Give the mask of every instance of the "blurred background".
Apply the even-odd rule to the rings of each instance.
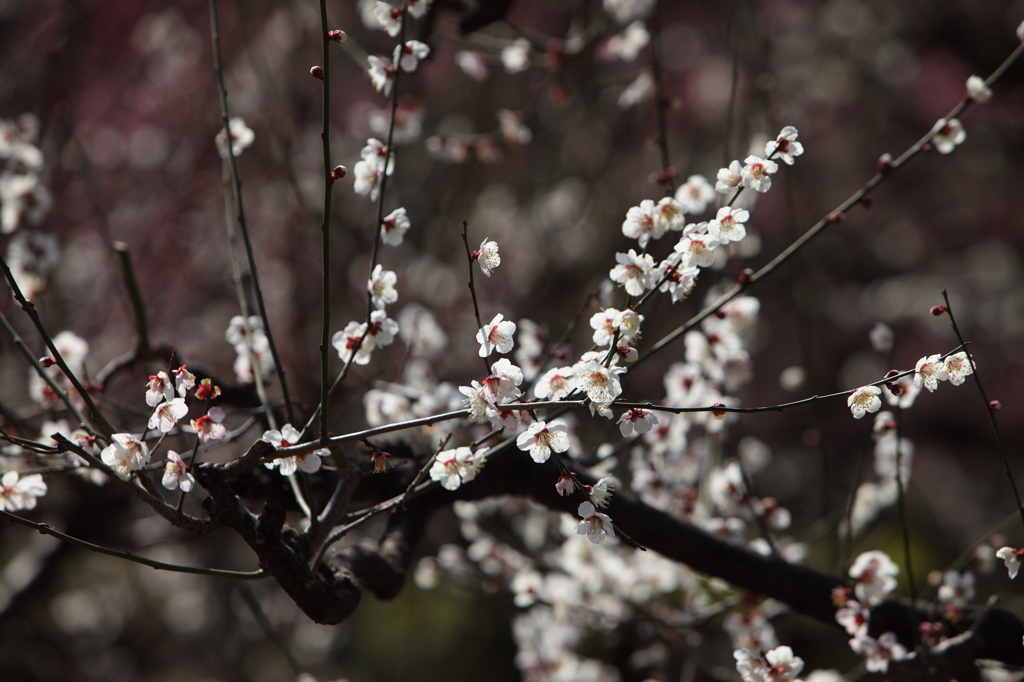
[[[483,317],[531,318],[555,340],[584,303],[589,318],[617,252],[636,246],[619,229],[629,207],[662,196],[655,99],[643,76],[651,72],[652,46],[622,50],[600,36],[575,55],[563,41],[588,25],[614,35],[625,26],[604,20],[596,0],[515,0],[504,19],[466,36],[458,28],[475,10],[440,1],[409,33],[432,48],[417,72],[400,78],[402,133],[384,210],[405,207],[413,225],[401,246],[382,250],[381,261],[398,273],[399,311],[414,303],[433,312],[446,338],[430,370],[456,386],[479,377],[464,359],[477,353],[460,228],[468,220],[471,246],[487,237],[500,243],[502,265],[493,277],[476,279]],[[85,368],[92,374],[134,346],[134,325],[112,242],[128,244],[155,343],[167,343],[187,362],[233,383],[235,352],[223,335],[238,306],[230,274],[221,163],[213,140],[221,125],[206,2],[138,0],[5,0],[0,3],[0,119],[37,116],[41,172],[53,204],[32,230],[56,238],[57,253],[23,228],[0,238],[5,254],[19,237],[51,255],[35,301],[50,332],[70,330],[90,343]],[[669,154],[679,182],[762,151],[784,125],[797,126],[806,151],[753,205],[744,246],[708,269],[685,302],[656,301],[647,311],[641,351],[699,311],[708,290],[768,261],[872,176],[881,153],[901,154],[964,96],[968,75],[989,75],[1018,44],[1013,31],[1024,17],[1022,1],[763,0],[722,3],[663,3],[646,23],[662,40]],[[1017,64],[994,86],[995,97],[962,115],[967,140],[950,155],[922,154],[756,289],[761,311],[751,349],[754,379],[738,393],[743,405],[768,405],[862,385],[958,345],[946,319],[928,314],[947,290],[990,397],[1000,399],[1002,436],[1018,476],[1024,427],[1024,295],[1022,194],[1016,159],[1024,154],[1024,65]],[[366,598],[353,618],[336,628],[313,625],[271,581],[239,587],[211,578],[160,572],[68,547],[12,524],[0,524],[0,676],[5,680],[277,680],[293,678],[287,659],[328,680],[518,680],[510,621],[516,609],[507,590],[487,581],[443,580],[431,591],[410,584],[393,603]],[[238,159],[245,207],[268,311],[294,396],[307,409],[318,401],[320,330],[321,84],[307,74],[321,59],[317,3],[251,0],[219,4],[229,109],[255,132],[255,141]],[[922,395],[904,417],[903,433],[915,446],[907,505],[918,585],[979,544],[1024,544],[1020,528],[1005,522],[1015,511],[982,401],[971,383]],[[823,571],[836,570],[835,515],[864,476],[871,479],[869,427],[837,401],[782,413],[745,416],[732,428],[735,439],[755,435],[775,453],[756,486],[793,511],[795,537],[816,547],[808,561]],[[122,490],[72,477],[47,479],[51,491],[30,516],[100,544],[138,549],[167,562],[253,570],[253,556],[232,537],[193,538],[169,527]],[[328,2],[333,25],[348,32],[349,43],[332,46],[332,156],[352,170],[368,137],[385,138],[388,100],[375,91],[365,73],[365,54],[389,55],[395,40],[368,24],[366,3]],[[363,317],[375,205],[352,190],[351,174],[334,189],[332,318],[336,329]],[[402,378],[407,352],[399,342],[352,372],[331,408],[334,433],[366,427],[362,397],[370,387]],[[784,614],[775,627],[812,667],[850,668],[856,661],[839,632]],[[7,336],[0,340],[0,399],[6,423],[35,424],[53,417],[29,398],[27,366]],[[664,396],[663,374],[684,353],[681,340],[628,376],[627,397],[655,401]],[[895,508],[888,508],[855,545],[900,554]],[[108,401],[139,404],[149,368],[139,367],[107,386]],[[979,601],[996,592],[1011,611],[1024,606],[1001,570],[979,578]],[[430,524],[422,555],[460,539],[454,516],[440,513]],[[526,69],[510,74],[500,52],[519,36],[535,48]],[[13,300],[4,295],[0,307],[34,350],[43,347]],[[867,334],[880,321],[898,337],[891,359],[873,350]],[[727,637],[720,635],[721,668],[701,667],[699,678],[733,679]],[[246,604],[258,599],[278,641],[270,642]],[[608,430],[581,417],[583,442],[594,448]],[[518,111],[528,132],[502,130],[498,110]],[[570,344],[577,357],[591,342],[579,331]],[[623,665],[625,680],[654,675]]]

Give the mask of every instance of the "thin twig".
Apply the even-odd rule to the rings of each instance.
[[[473,267],[474,261],[468,241],[468,222],[464,220],[463,223],[462,239],[464,244],[469,268],[469,279],[468,286],[471,296],[478,329],[484,330],[478,304],[475,288]],[[488,363],[487,356],[482,359],[485,365],[485,376],[490,374],[491,369]]]
[[[675,189],[674,172],[671,166],[668,144],[668,136],[666,110],[668,104],[664,92],[664,72],[661,51],[661,22],[659,17],[662,2],[658,2],[655,9],[656,17],[650,24],[652,36],[652,62],[655,91],[655,106],[658,123],[658,145],[660,152],[662,168],[661,177],[664,181],[666,196],[673,196]]]
[[[299,675],[301,669],[283,640],[278,636],[260,604],[252,588],[248,584],[242,583],[236,586],[239,594],[253,616],[264,635],[279,651],[286,660],[294,675]]]
[[[330,59],[326,0],[320,0],[321,33],[323,70],[322,87],[323,98],[322,109],[322,140],[324,171],[324,184],[323,215],[321,223],[322,261],[322,330],[320,348],[320,378],[321,382],[320,413],[320,443],[326,446],[328,435],[329,368],[330,328],[330,220],[331,212],[333,179],[330,146]]]
[[[899,521],[901,529],[905,567],[907,572],[908,586],[910,594],[910,610],[912,625],[911,639],[912,649],[916,647],[917,639],[919,633],[916,603],[917,599],[917,591],[912,564],[909,526],[907,522],[905,507],[905,489],[901,469],[902,459],[901,434],[903,409],[897,406],[896,411],[896,429],[894,434],[896,441],[895,477],[898,495],[897,500]]]

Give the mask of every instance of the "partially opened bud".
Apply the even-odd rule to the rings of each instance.
[[[324,80],[324,72],[321,66],[313,66],[310,70],[310,74],[315,78],[319,80]]]

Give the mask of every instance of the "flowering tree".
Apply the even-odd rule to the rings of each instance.
[[[120,641],[140,671],[161,656],[126,633],[128,592],[38,580],[84,547],[104,565],[154,567],[167,639],[204,636],[195,651],[252,662],[217,623],[247,624],[274,643],[293,676],[361,674],[330,657],[330,628],[360,618],[366,595],[394,599],[410,577],[421,590],[461,584],[507,596],[517,672],[526,680],[670,679],[723,676],[715,666],[732,665],[745,682],[840,679],[842,669],[961,680],[1024,662],[1024,623],[995,602],[1021,565],[1024,519],[1010,446],[1022,433],[1002,434],[997,416],[1021,361],[1008,347],[1024,329],[1012,230],[1020,202],[1001,186],[1021,134],[1019,57],[1024,39],[1005,13],[971,15],[991,36],[957,58],[924,43],[915,57],[896,10],[848,0],[817,6],[740,6],[711,17],[652,0],[536,4],[483,3],[473,11],[425,1],[294,4],[249,14],[211,0],[208,18],[193,7],[114,7],[98,26],[124,25],[139,69],[121,71],[102,40],[82,51],[94,85],[0,122],[3,271],[12,296],[0,309],[5,341],[0,511],[10,546],[0,609],[19,617],[19,596],[45,595],[51,625],[70,639]],[[890,112],[905,123],[886,133],[877,105],[918,88],[915,108]],[[118,662],[84,655],[68,661],[82,677],[110,679]],[[971,474],[991,495],[951,481],[965,464],[947,450],[972,443]],[[45,680],[44,665],[4,652],[1,666]],[[45,33],[49,17],[25,8],[18,21]],[[991,207],[990,219],[952,213],[961,205]],[[803,50],[820,51],[821,67],[808,69]],[[855,45],[874,35],[870,61]],[[893,94],[859,102],[873,86]],[[414,634],[393,646],[416,651]]]

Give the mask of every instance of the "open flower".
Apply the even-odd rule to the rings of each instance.
[[[429,55],[431,49],[427,45],[417,40],[409,40],[402,47],[396,46],[394,54],[394,61],[406,72],[414,72],[418,66],[418,63]]]
[[[368,58],[368,67],[367,71],[372,84],[376,90],[385,96],[389,96],[394,80],[395,66],[389,62],[386,58],[381,58],[371,54]]]
[[[411,224],[406,212],[406,208],[398,208],[382,220],[381,229],[381,240],[386,244],[393,246],[397,246],[401,244],[403,240],[405,232],[409,229]]]
[[[534,386],[534,396],[539,399],[560,400],[571,394],[575,387],[575,375],[572,367],[559,367],[550,369],[542,375]]]
[[[194,477],[187,471],[187,467],[178,453],[172,450],[169,450],[162,480],[162,485],[169,490],[174,490],[179,488],[185,493],[190,492],[195,482]]]
[[[200,442],[203,443],[224,438],[226,434],[226,427],[221,423],[224,417],[224,410],[218,407],[212,407],[209,412],[198,419],[191,421],[191,426],[195,428]]]
[[[173,400],[167,401],[157,406],[148,423],[149,429],[156,429],[163,433],[167,433],[171,431],[180,419],[184,417],[188,412],[188,408],[183,398],[174,398]]]
[[[471,481],[476,475],[481,463],[478,458],[469,447],[460,447],[456,449],[443,451],[438,454],[429,472],[431,479],[440,482],[443,487],[448,490],[456,490],[464,483]]]
[[[156,375],[151,375],[147,384],[146,399],[147,405],[154,407],[165,401],[171,400],[174,396],[174,389],[166,372],[161,371]]]
[[[386,305],[394,303],[398,300],[398,294],[395,285],[397,281],[397,275],[392,271],[386,271],[381,264],[377,264],[375,267],[367,284],[367,288],[371,295],[371,299],[374,306],[377,310],[383,309]]]
[[[992,90],[986,84],[984,79],[976,75],[971,75],[966,82],[966,88],[969,96],[977,103],[986,103],[992,96]]]
[[[1024,555],[1024,549],[1016,549],[1007,546],[1001,548],[996,552],[996,556],[1004,561],[1010,580],[1015,579],[1019,571],[1021,564],[1021,560]]]
[[[654,414],[647,410],[639,408],[633,408],[622,414],[618,421],[622,435],[626,437],[633,435],[639,435],[650,431],[654,425],[658,424],[658,420]]]
[[[733,160],[728,167],[721,168],[718,172],[715,190],[720,193],[728,193],[733,189],[739,187],[743,181],[743,168],[738,160]]]
[[[527,431],[519,435],[516,442],[519,450],[528,451],[535,462],[542,463],[548,460],[552,452],[562,453],[569,449],[569,442],[566,425],[559,420],[550,424],[542,421],[532,423]]]
[[[480,249],[472,254],[473,259],[477,261],[483,274],[488,277],[501,264],[501,260],[498,250],[499,248],[496,242],[485,239],[481,244]]]
[[[967,376],[973,374],[973,367],[971,361],[965,352],[961,351],[945,358],[943,363],[948,379],[952,385],[957,386],[961,385]]]
[[[709,203],[714,201],[716,195],[714,188],[703,175],[691,175],[684,184],[679,187],[675,194],[675,198],[681,205],[686,213],[695,214],[703,212]]]
[[[110,467],[119,478],[126,480],[131,477],[132,472],[140,470],[149,462],[150,456],[148,449],[145,443],[130,434],[122,433],[112,435],[112,442],[101,453],[101,460]]]
[[[642,295],[646,289],[652,287],[657,281],[653,279],[652,272],[656,269],[652,256],[648,254],[639,255],[631,248],[628,253],[616,253],[617,265],[610,271],[609,276],[612,281],[623,285],[629,295],[634,296]]]
[[[724,244],[731,242],[740,242],[746,235],[744,223],[749,219],[749,212],[743,209],[735,209],[727,206],[719,209],[716,218],[708,223],[708,236]]]
[[[768,191],[771,186],[771,175],[778,171],[778,165],[773,161],[751,155],[746,158],[742,170],[742,183],[744,187],[750,188],[762,193]]]
[[[894,577],[899,573],[899,567],[883,552],[875,550],[862,553],[855,560],[849,571],[849,576],[857,581],[855,592],[859,600],[874,605],[881,601],[884,597],[895,589],[897,583]]]
[[[254,140],[254,132],[246,126],[244,120],[240,117],[235,117],[229,120],[228,128],[231,138],[231,153],[236,157],[240,155]],[[226,159],[229,154],[226,132],[222,127],[215,140],[218,150],[221,157]]]
[[[481,344],[479,352],[480,357],[487,357],[496,349],[498,353],[505,354],[512,350],[514,343],[512,336],[516,329],[515,323],[507,320],[503,321],[503,315],[499,313],[487,324],[479,330],[475,339]]]
[[[790,126],[785,126],[775,141],[768,142],[766,145],[766,157],[774,156],[780,159],[788,165],[793,165],[794,161],[794,157],[801,155],[804,151],[802,143],[796,142],[798,134],[797,128]]]
[[[957,118],[947,120],[942,118],[933,126],[933,130],[937,131],[931,141],[936,150],[943,154],[949,154],[960,144],[966,139],[966,133],[962,125]]]
[[[23,477],[16,471],[7,471],[0,480],[0,509],[11,512],[26,509],[35,509],[37,498],[45,495],[47,491],[47,486],[40,474],[33,474]]]
[[[945,364],[940,359],[940,355],[937,354],[922,358],[916,363],[914,378],[914,385],[919,388],[925,387],[931,392],[936,390],[939,381],[943,381],[947,379],[948,375]]]
[[[874,413],[881,407],[881,399],[878,397],[881,392],[879,388],[875,386],[866,386],[856,389],[848,398],[848,404],[855,419],[861,419],[867,412]]]
[[[602,543],[607,536],[615,537],[614,527],[610,517],[602,513],[597,512],[595,507],[590,501],[585,501],[578,507],[578,514],[583,519],[577,526],[575,532],[581,535],[587,535],[591,542],[598,544]]]

